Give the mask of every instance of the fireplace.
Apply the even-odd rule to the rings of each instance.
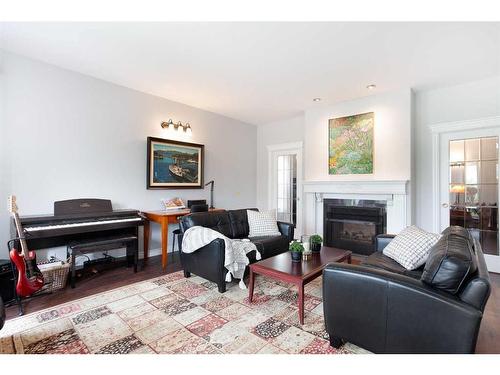
[[[324,244],[328,246],[351,250],[354,254],[369,255],[375,251],[375,237],[379,234],[386,233],[386,201],[370,200],[342,199],[324,199],[323,203],[324,223],[323,227],[324,231]]]

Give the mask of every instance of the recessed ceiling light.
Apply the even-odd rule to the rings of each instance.
[[[317,102],[321,101],[321,98],[316,97],[318,98],[313,98],[313,102]]]
[[[367,85],[366,88],[370,90],[372,90],[376,88],[376,85],[374,84],[369,84],[371,85]]]

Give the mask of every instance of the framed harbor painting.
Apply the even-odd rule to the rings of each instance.
[[[203,187],[204,149],[204,145],[177,141],[159,138],[147,137],[147,189],[180,189],[185,188],[194,189]]]
[[[374,125],[374,112],[360,114],[332,119],[329,120],[329,174],[333,175],[352,174],[373,174],[373,147]]]

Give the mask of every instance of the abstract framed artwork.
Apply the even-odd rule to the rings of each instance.
[[[204,152],[204,145],[177,141],[159,138],[147,137],[147,189],[190,189],[203,188]]]
[[[329,120],[329,174],[333,175],[354,174],[373,174],[373,147],[374,125],[374,112],[355,115],[337,118]]]

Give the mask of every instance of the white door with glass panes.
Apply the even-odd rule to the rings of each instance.
[[[282,144],[268,146],[269,166],[269,208],[276,210],[276,216],[278,221],[293,223],[295,228],[295,236],[300,235],[301,231],[301,220],[302,168],[302,142]]]
[[[443,133],[440,138],[440,230],[444,229],[450,225],[457,225],[466,228],[480,243],[490,271],[500,272],[498,209],[499,197],[499,148],[500,128],[496,128]]]

